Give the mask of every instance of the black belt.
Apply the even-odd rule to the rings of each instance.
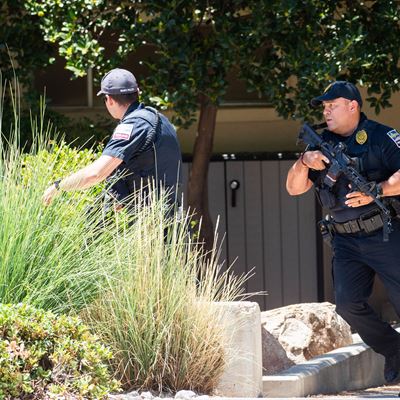
[[[332,225],[335,232],[341,234],[347,234],[363,232],[370,233],[382,228],[384,226],[384,222],[381,213],[378,213],[371,216],[371,214],[365,216],[361,216],[357,219],[351,220],[343,223],[339,223],[332,221]]]

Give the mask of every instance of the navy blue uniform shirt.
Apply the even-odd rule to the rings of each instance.
[[[145,145],[150,131],[155,128],[157,118],[155,113],[146,109],[142,103],[132,103],[121,120],[103,151],[103,155],[108,155],[119,159],[123,161],[113,174],[122,172],[131,174],[123,181],[116,184],[114,188],[118,200],[122,200],[139,187],[141,178],[153,178],[162,183],[164,187],[171,188],[174,195],[181,181],[181,152],[175,129],[165,116],[158,112],[159,124],[155,133],[154,140]]]
[[[347,137],[342,136],[326,130],[322,132],[323,139],[335,145],[340,142],[346,143],[347,153],[350,157],[357,157],[360,161],[360,168],[359,172],[369,181],[374,181],[379,182],[387,180],[393,174],[400,169],[400,134],[394,129],[374,121],[370,120],[362,113],[359,123],[353,134]],[[349,187],[349,180],[342,174],[332,189],[334,195],[336,200],[335,204],[330,210],[333,217],[336,222],[343,222],[358,218],[361,215],[377,207],[373,202],[365,206],[352,208],[344,204],[346,200],[346,194],[352,191]],[[310,170],[309,177],[317,186],[321,184],[328,169],[321,171],[316,171]],[[365,143],[360,137],[365,138],[365,134],[357,136],[357,133],[365,131],[366,137]]]

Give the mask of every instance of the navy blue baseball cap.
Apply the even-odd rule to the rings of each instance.
[[[336,81],[327,86],[322,95],[317,97],[313,98],[310,103],[312,107],[317,107],[323,103],[321,102],[335,99],[340,97],[345,98],[349,100],[356,100],[359,104],[361,108],[362,102],[361,96],[359,91],[355,85],[349,82],[345,81]]]
[[[110,71],[102,78],[101,85],[101,90],[97,94],[97,96],[104,94],[115,95],[125,94],[129,94],[134,93],[138,91],[138,85],[135,76],[127,70],[117,68]]]

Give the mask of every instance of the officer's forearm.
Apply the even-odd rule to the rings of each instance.
[[[67,191],[85,189],[90,187],[104,180],[121,164],[122,160],[111,156],[103,155],[91,164],[71,175],[67,177],[62,179],[59,185],[59,189]]]
[[[104,179],[103,177],[95,174],[91,174],[90,171],[87,171],[87,168],[84,168],[71,175],[67,177],[62,179],[59,185],[60,189],[64,191],[68,191],[84,189],[88,188],[100,182]]]
[[[300,158],[291,168],[288,173],[286,184],[286,189],[290,195],[299,195],[308,191],[313,185],[311,181],[309,180],[308,175],[309,168],[301,162]]]
[[[383,196],[391,196],[400,195],[400,170],[396,172],[395,172],[388,180],[381,182],[382,192],[383,192]]]

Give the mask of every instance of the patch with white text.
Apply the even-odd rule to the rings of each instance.
[[[393,140],[396,145],[396,146],[400,148],[400,134],[394,129],[388,132],[387,131],[387,135]]]
[[[133,124],[119,124],[115,129],[112,136],[112,139],[121,140],[129,140],[130,138],[133,127]]]

